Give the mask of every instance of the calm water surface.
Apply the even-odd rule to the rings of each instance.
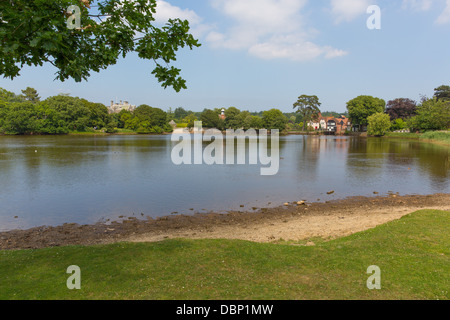
[[[413,141],[370,138],[289,136],[280,138],[280,170],[276,176],[260,176],[260,165],[187,165],[175,166],[171,160],[171,151],[174,145],[169,136],[40,136],[36,137],[0,137],[0,231],[46,225],[60,225],[64,223],[92,223],[111,220],[120,220],[120,216],[141,218],[165,216],[175,212],[182,214],[212,211],[225,212],[232,209],[242,210],[241,205],[248,211],[253,207],[267,207],[279,205],[287,201],[307,200],[312,201],[325,201],[357,195],[372,196],[375,191],[382,195],[391,191],[405,194],[450,193],[450,171],[449,158],[450,148]],[[326,194],[331,190],[336,192],[331,195]]]

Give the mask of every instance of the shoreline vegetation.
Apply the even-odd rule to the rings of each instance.
[[[415,132],[421,135],[419,139],[449,142],[448,133],[450,125],[450,86],[442,86],[435,89],[435,96],[431,98],[423,97],[420,103],[402,98],[386,102],[382,99],[370,96],[359,96],[347,102],[347,112],[320,111],[321,104],[317,96],[302,95],[294,105],[292,112],[284,112],[275,108],[266,111],[252,112],[234,107],[207,109],[200,112],[196,112],[179,107],[174,110],[171,108],[167,111],[144,104],[137,107],[127,104],[106,106],[101,103],[95,103],[82,98],[65,95],[52,96],[42,101],[35,89],[27,87],[19,96],[0,87],[0,135],[91,135],[114,134],[124,135],[147,134],[170,134],[176,128],[193,128],[196,121],[201,121],[204,128],[215,128],[221,131],[228,129],[238,130],[263,129],[271,130],[276,129],[282,134],[330,134],[382,136],[416,137],[412,134],[396,135],[395,132],[402,131]]]

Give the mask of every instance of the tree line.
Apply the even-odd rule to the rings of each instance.
[[[435,95],[431,98],[423,96],[419,103],[408,98],[399,98],[391,100],[386,103],[384,99],[366,95],[359,96],[347,102],[347,114],[354,128],[358,131],[367,131],[371,135],[381,136],[390,131],[403,130],[407,129],[413,132],[421,132],[443,130],[450,128],[450,86],[443,85],[433,90]],[[307,129],[307,123],[313,120],[317,120],[320,112],[320,103],[317,96],[301,95],[293,106],[302,116],[303,120],[303,130]]]
[[[408,98],[399,98],[386,102],[382,99],[366,96],[360,96],[348,102],[347,106],[351,120],[361,127],[366,126],[367,130],[370,135],[382,136],[389,131],[408,130],[412,132],[422,132],[444,130],[450,128],[450,86],[442,85],[434,90],[434,96],[430,98],[422,96],[420,103]]]
[[[204,128],[231,129],[277,129],[281,131],[305,131],[312,129],[307,125],[319,116],[321,104],[317,96],[301,95],[293,106],[295,110],[289,114],[275,108],[265,111],[254,112],[242,111],[235,107],[207,109],[200,112],[195,112],[179,107],[174,110],[171,108],[167,111],[144,104],[131,111],[123,110],[119,113],[110,114],[108,109],[104,104],[91,102],[85,99],[64,95],[52,96],[42,101],[35,89],[27,87],[19,96],[0,87],[0,134],[65,134],[73,132],[93,132],[102,131],[108,133],[114,133],[120,130],[130,131],[142,134],[159,134],[173,131],[172,121],[179,127],[193,128],[195,121],[201,121]],[[353,126],[372,135],[383,135],[388,131],[408,129],[413,132],[420,131],[444,130],[450,128],[450,86],[443,85],[435,89],[435,95],[431,98],[423,97],[419,103],[407,98],[392,99],[386,103],[383,99],[365,95],[357,97],[347,102],[347,113],[338,113],[330,111],[322,112],[323,116],[338,117],[342,115],[348,116]],[[223,109],[225,117],[220,117]]]
[[[221,118],[222,109],[205,109],[201,112],[193,112],[180,107],[174,110],[170,108],[168,112],[145,104],[139,106],[132,111],[125,110],[110,114],[108,109],[104,104],[91,102],[85,99],[63,95],[53,96],[41,101],[39,95],[35,89],[27,87],[19,96],[0,87],[0,134],[66,134],[74,132],[95,132],[102,131],[108,133],[114,133],[119,130],[130,131],[142,134],[158,134],[170,132],[174,129],[170,124],[172,120],[180,127],[193,127],[196,121],[202,121],[204,128],[216,128],[221,130],[230,129],[276,129],[283,131],[288,127],[296,126],[301,119],[297,113],[284,114],[279,109],[257,112],[242,111],[234,107],[230,107],[225,110],[225,119]]]

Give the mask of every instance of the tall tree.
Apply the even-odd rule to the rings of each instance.
[[[376,97],[362,95],[347,102],[347,107],[350,119],[353,124],[359,125],[359,129],[361,130],[363,126],[368,126],[368,117],[376,113],[384,113],[386,104],[384,100]]]
[[[163,128],[167,123],[167,113],[162,110],[158,108],[151,107],[147,105],[143,104],[136,108],[134,112],[134,115],[139,118],[140,122],[144,122],[147,121],[151,127],[157,126]]]
[[[286,129],[286,125],[288,122],[288,120],[279,109],[272,109],[271,110],[265,111],[263,113],[263,118],[262,116],[263,123],[266,129],[278,129],[280,132]]]
[[[208,128],[215,128],[221,130],[224,128],[224,120],[219,117],[219,113],[213,110],[207,109],[205,109],[202,113],[200,117],[200,119],[202,122],[203,127]]]
[[[30,102],[35,103],[40,101],[40,98],[36,89],[28,87],[24,90],[22,90],[22,96],[25,101],[29,101]]]
[[[303,95],[298,98],[297,102],[294,103],[293,108],[296,109],[297,107],[297,112],[302,115],[303,123],[303,131],[305,131],[307,123],[318,116],[320,112],[319,108],[321,104],[318,97],[314,95],[311,96],[307,95]]]
[[[88,107],[83,103],[81,99],[75,97],[63,96],[60,95],[47,98],[44,102],[52,109],[58,112],[60,119],[66,123],[67,127],[71,130],[82,130],[89,125],[90,111]]]
[[[386,109],[386,113],[390,116],[391,120],[399,119],[403,119],[404,120],[409,118],[415,115],[417,106],[416,107],[416,102],[410,99],[404,98],[400,98],[388,101]]]
[[[157,0],[100,0],[96,1],[80,0],[16,0],[12,1],[0,1],[0,75],[12,79],[17,76],[24,65],[39,66],[47,62],[57,68],[57,79],[62,81],[71,78],[78,82],[87,79],[92,71],[97,72],[115,64],[120,58],[135,51],[140,58],[154,61],[156,66],[152,73],[164,88],[173,87],[177,92],[186,88],[186,81],[180,77],[180,70],[171,65],[176,59],[176,53],[180,48],[187,47],[191,49],[201,46],[189,32],[190,28],[188,20],[171,19],[162,27],[152,26],[157,5]],[[77,6],[76,12],[68,9],[73,5]],[[96,3],[91,9],[91,2]],[[79,22],[79,26],[71,22]]]
[[[414,130],[428,131],[433,130],[444,130],[450,128],[450,103],[442,100],[439,100],[435,97],[430,99],[424,100],[421,105],[418,106],[417,111],[417,115],[409,120],[409,124],[410,128]]]
[[[180,120],[184,118],[190,114],[190,112],[186,110],[182,107],[179,107],[175,109],[174,114],[175,119]]]
[[[225,112],[226,117],[225,122],[225,127],[228,129],[239,129],[241,128],[243,124],[240,118],[239,119],[239,115],[241,112],[240,110],[234,107],[229,107]]]
[[[439,100],[448,101],[450,101],[450,86],[444,85],[443,85],[439,87],[435,89],[434,88],[435,93],[435,97]]]

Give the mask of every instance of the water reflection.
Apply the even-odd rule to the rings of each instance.
[[[171,160],[171,152],[174,145],[169,136],[98,136],[92,137],[66,136],[44,137],[0,137],[0,230],[31,227],[41,225],[57,225],[67,222],[94,223],[100,220],[115,219],[122,215],[139,217],[143,214],[154,217],[165,215],[175,212],[188,214],[210,210],[223,211],[246,208],[278,205],[286,201],[306,200],[310,201],[335,199],[355,195],[373,195],[373,190],[382,193],[393,191],[403,194],[425,194],[450,191],[449,176],[449,148],[410,140],[344,137],[290,136],[280,138],[280,170],[276,176],[260,176],[261,165],[249,165],[249,141],[246,141],[246,165],[174,165]],[[334,195],[326,195],[329,190],[335,190]],[[225,158],[227,148],[224,140]],[[203,149],[209,144],[203,142]]]

